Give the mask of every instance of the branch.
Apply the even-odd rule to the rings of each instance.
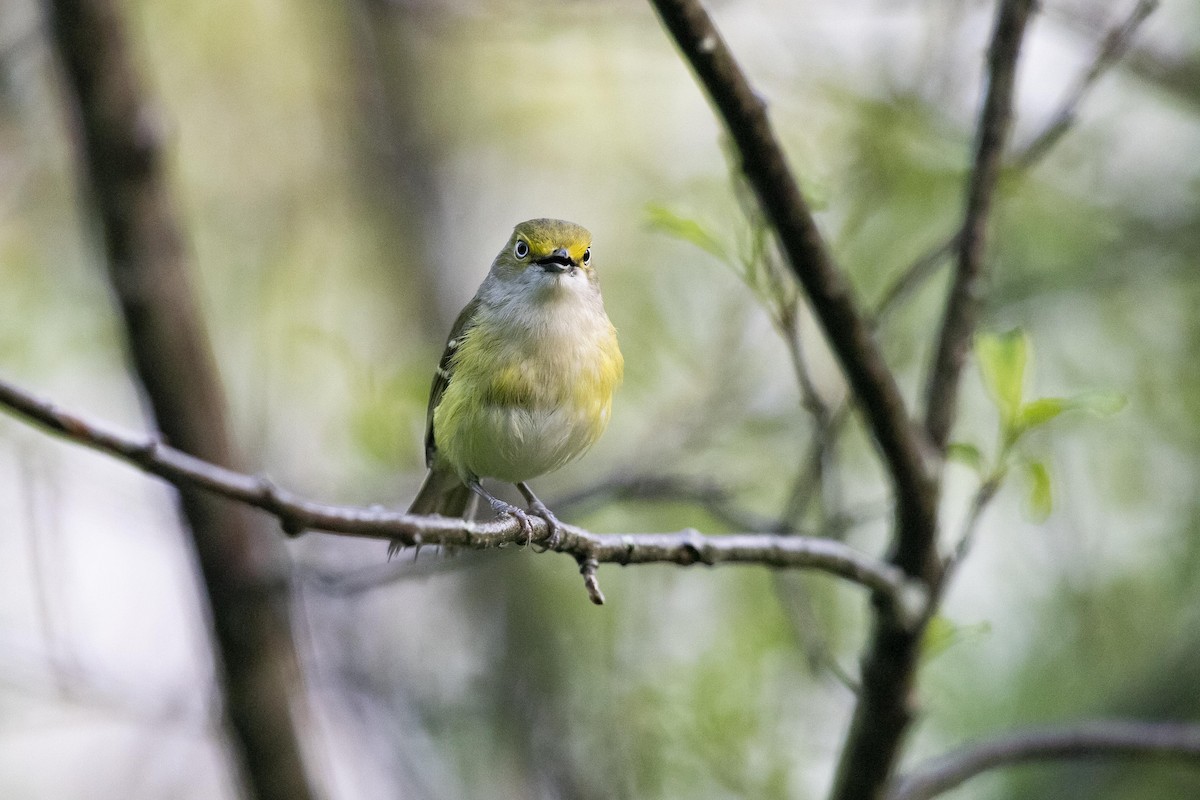
[[[1038,161],[1052,148],[1075,121],[1078,107],[1098,79],[1125,56],[1139,27],[1159,5],[1159,0],[1139,0],[1124,20],[1107,31],[1087,69],[1078,78],[1049,122],[1012,160],[1018,168],[1027,168]]]
[[[927,613],[930,617],[935,613],[940,602],[947,592],[949,584],[973,546],[979,522],[984,512],[1001,488],[1002,480],[1001,475],[993,475],[982,482],[972,499],[957,542],[951,554],[945,559],[939,580],[931,593],[931,602]]]
[[[0,379],[0,404],[23,419],[80,444],[118,458],[179,487],[193,487],[263,510],[277,518],[288,535],[298,535],[308,530],[401,542],[404,546],[415,547],[437,544],[448,548],[487,549],[529,541],[516,520],[503,519],[480,523],[436,516],[419,516],[373,508],[346,507],[313,502],[278,487],[264,477],[249,475],[215,465],[173,448],[158,439],[120,433],[60,408],[6,381]],[[842,543],[827,539],[756,534],[704,536],[692,530],[651,534],[597,534],[564,524],[556,550],[572,556],[579,562],[591,598],[599,604],[604,599],[595,583],[595,570],[600,563],[622,564],[674,563],[680,565],[755,564],[774,568],[811,569],[829,573],[866,587],[884,599],[904,626],[910,624],[926,601],[925,593],[895,567],[871,558]],[[532,543],[543,543],[549,538],[545,523],[535,517]]]
[[[742,169],[778,239],[790,267],[800,281],[857,398],[890,473],[897,499],[897,514],[901,531],[933,530],[937,504],[931,468],[926,461],[922,436],[910,421],[901,393],[872,335],[871,327],[857,306],[843,273],[836,267],[788,165],[784,152],[771,126],[763,99],[754,91],[706,11],[696,0],[650,0],[720,115],[740,157]],[[911,575],[923,575],[933,564],[909,558],[897,558],[897,563]],[[900,547],[907,557],[919,548]]]
[[[1126,18],[1108,30],[1101,41],[1092,60],[1079,76],[1047,123],[1022,147],[1007,159],[1006,169],[1027,171],[1039,164],[1077,121],[1078,110],[1088,94],[1101,77],[1116,65],[1127,53],[1137,31],[1145,20],[1159,5],[1159,0],[1139,0]],[[924,253],[903,270],[881,295],[874,309],[874,324],[878,327],[898,306],[900,301],[909,296],[936,272],[943,262],[959,249],[959,231],[955,230]]]
[[[957,240],[957,268],[947,300],[934,360],[927,382],[925,425],[931,439],[940,452],[944,450],[956,415],[960,377],[974,332],[984,291],[986,238],[992,201],[999,175],[1011,121],[1017,62],[1027,22],[1035,6],[1034,0],[1003,0],[1000,5],[989,50],[988,86],[977,130],[976,154],[968,186],[963,226]]]
[[[974,743],[932,761],[900,780],[897,787],[888,796],[888,800],[927,800],[952,789],[973,777],[991,769],[1033,761],[1092,758],[1178,758],[1200,768],[1200,726],[1192,724],[1127,721],[1112,720],[1083,723],[1075,726],[1038,729],[1012,733],[989,741]]]
[[[983,273],[983,246],[990,201],[997,179],[1010,117],[1017,56],[1034,0],[1001,0],[989,50],[988,88],[979,124],[976,159],[968,190],[966,218],[959,240],[959,268],[950,292],[929,385],[926,428],[938,451],[944,450],[957,401],[960,374],[978,311]],[[862,671],[862,688],[837,769],[831,796],[835,800],[881,797],[889,781],[912,718],[911,700],[919,661],[920,637],[877,619]],[[931,585],[938,584],[937,521],[928,525],[897,532],[893,561],[911,573],[913,565],[922,565]]]
[[[649,473],[617,473],[573,493],[555,498],[552,505],[557,513],[578,512],[596,507],[612,501],[646,501],[687,503],[701,508],[717,521],[735,529],[758,532],[789,533],[794,531],[781,529],[778,522],[745,510],[737,506],[728,488],[718,482],[690,478],[686,476]]]

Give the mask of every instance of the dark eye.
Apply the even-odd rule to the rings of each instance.
[[[582,262],[584,265],[588,265],[590,261],[591,255],[590,247],[585,249],[584,253],[582,257]]]
[[[514,254],[519,259],[525,259],[529,254],[529,245],[523,240],[518,239],[514,247]]]

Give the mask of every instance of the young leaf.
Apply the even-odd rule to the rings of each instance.
[[[1047,397],[1034,400],[1021,406],[1016,421],[1016,427],[1022,432],[1035,428],[1048,422],[1073,406],[1072,402],[1061,398]]]
[[[948,460],[955,461],[973,470],[982,476],[986,469],[984,457],[981,451],[976,445],[965,442],[952,442],[947,446],[946,456]]]
[[[1089,412],[1101,417],[1110,416],[1122,410],[1127,403],[1127,397],[1113,392],[1093,391],[1074,396],[1066,401],[1071,408]]]
[[[649,204],[646,208],[647,217],[651,227],[695,246],[723,261],[729,261],[729,255],[723,243],[696,220],[684,217],[661,205]]]
[[[931,618],[925,628],[921,643],[921,660],[926,661],[931,660],[945,651],[954,642],[956,630],[954,624],[945,616],[938,614]]]
[[[1027,336],[1019,328],[1002,334],[981,334],[976,337],[975,352],[978,359],[985,387],[1000,411],[1002,426],[1006,432],[1013,431],[1022,400],[1025,370],[1030,348]]]
[[[1043,522],[1048,517],[1052,510],[1052,490],[1049,472],[1045,464],[1041,461],[1032,460],[1025,462],[1025,469],[1030,485],[1027,501],[1028,508],[1031,518],[1036,522]]]
[[[921,660],[926,663],[940,655],[953,645],[964,640],[990,634],[992,625],[986,621],[961,626],[939,613],[930,619],[923,634],[921,645]]]

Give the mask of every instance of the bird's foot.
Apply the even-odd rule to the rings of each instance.
[[[519,482],[516,486],[529,505],[529,511],[546,521],[548,535],[543,545],[545,550],[557,550],[561,542],[562,525],[552,512],[548,508],[533,492],[526,482]]]
[[[491,498],[489,502],[495,512],[501,516],[508,516],[516,519],[525,538],[524,546],[528,546],[532,543],[533,525],[529,513],[525,510],[496,498]]]
[[[545,521],[548,529],[548,536],[543,544],[544,550],[556,550],[561,541],[561,525],[559,521],[546,505],[534,497],[530,504],[530,511]]]

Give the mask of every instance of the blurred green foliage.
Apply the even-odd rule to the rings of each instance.
[[[609,434],[584,461],[538,483],[546,500],[632,472],[719,480],[736,509],[774,520],[787,505],[814,432],[778,320],[793,298],[769,270],[774,249],[731,181],[718,125],[645,5],[588,3],[186,2],[129,1],[124,6],[169,138],[172,173],[218,358],[247,460],[289,488],[326,500],[404,506],[420,478],[428,381],[450,322],[516,221],[544,214],[574,219],[594,230],[597,267],[629,367]],[[1081,109],[1076,127],[1034,170],[1007,172],[996,207],[985,330],[1021,332],[979,337],[963,400],[946,511],[952,533],[980,479],[1015,465],[1029,484],[998,497],[927,644],[913,759],[1009,725],[1115,714],[1195,719],[1200,641],[1200,370],[1200,238],[1200,121],[1195,90],[1139,69],[1116,69]],[[836,673],[853,673],[869,614],[861,592],[835,583],[746,569],[602,568],[608,607],[589,606],[572,563],[526,551],[451,557],[424,551],[376,581],[385,547],[310,536],[292,546],[298,609],[321,773],[341,797],[815,798],[825,791],[853,698]],[[969,155],[987,8],[982,4],[766,4],[717,5],[717,21],[764,96],[839,260],[868,306],[916,259],[955,230]],[[70,138],[44,47],[0,50],[0,370],[84,411],[138,426],[91,224],[81,217]],[[999,773],[966,786],[952,797],[1173,798],[1200,792],[1195,771],[1091,764]],[[1017,143],[1029,141],[1097,37],[1094,4],[1048,2],[1020,88]],[[823,530],[837,512],[857,519],[844,538],[870,553],[883,551],[887,494],[869,439],[853,420],[836,451],[821,507],[799,522]],[[88,777],[89,747],[129,755],[90,718],[70,717],[78,738],[39,740],[30,759],[0,758],[0,795],[64,797],[27,765],[53,762],[100,796],[129,796],[126,773]],[[61,490],[64,548],[101,540],[133,587],[158,568],[129,543],[127,509]],[[943,296],[941,275],[923,284],[877,334],[914,402]],[[569,521],[607,532],[730,528],[687,497],[608,503]],[[1147,25],[1141,58],[1196,64],[1197,13],[1168,3]],[[0,626],[38,643],[29,600],[39,582],[18,554],[6,569]],[[178,680],[114,635],[77,674],[150,671],[147,694]],[[800,302],[794,319],[817,391],[834,404],[845,394],[836,366]],[[14,680],[0,732],[10,742],[68,700],[27,698]],[[55,571],[74,629],[105,628],[107,601]],[[64,485],[108,486],[111,465],[54,449]],[[0,452],[10,473],[31,437],[4,421]],[[18,33],[37,19],[31,2],[0,9],[0,31]],[[0,496],[0,517],[26,520],[16,488]],[[1119,394],[1128,407],[1100,424],[1065,410],[1113,411]],[[203,641],[171,645],[202,663]],[[0,544],[17,554],[20,536],[4,532]],[[212,796],[204,784],[169,796]],[[165,755],[146,770],[176,769]]]

